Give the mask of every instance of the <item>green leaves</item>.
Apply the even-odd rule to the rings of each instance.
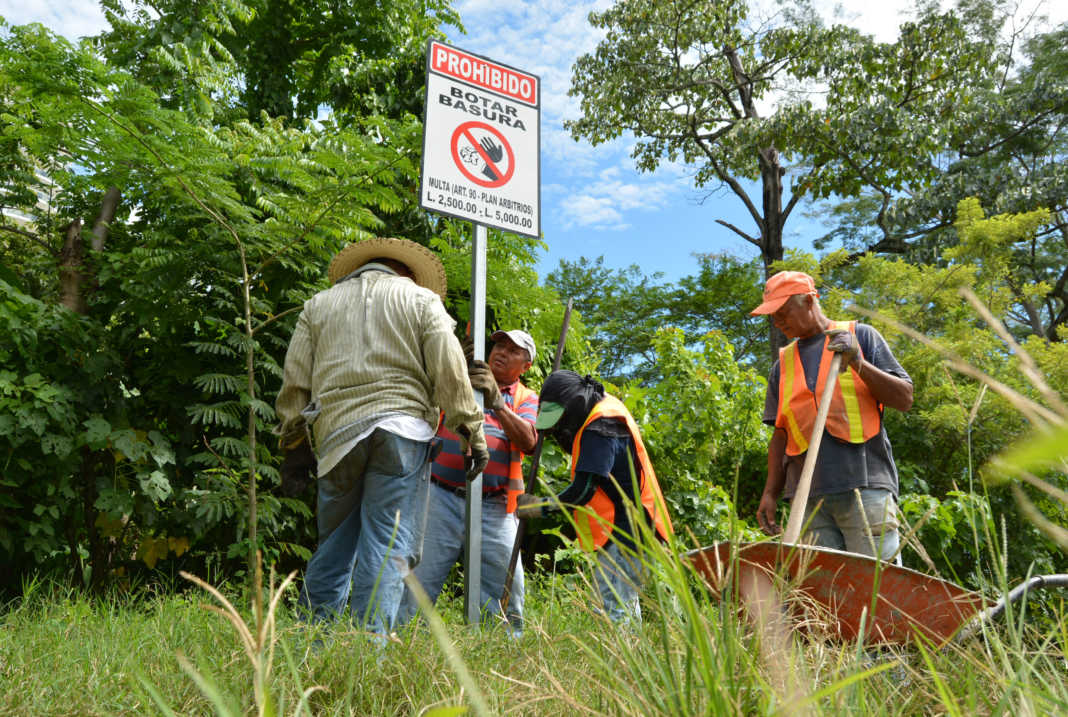
[[[678,531],[691,530],[701,545],[732,537],[735,530],[747,530],[746,522],[755,512],[759,490],[754,494],[750,487],[762,484],[766,466],[767,429],[761,422],[766,382],[752,370],[742,367],[735,361],[732,348],[723,335],[715,332],[707,334],[695,350],[687,347],[680,329],[661,329],[654,339],[659,380],[647,388],[624,387],[619,394],[642,427],[642,434]],[[739,496],[740,505],[735,506],[731,496]]]
[[[243,471],[249,484],[277,478],[264,445],[251,455],[250,421],[258,433],[275,419],[268,397],[281,376],[279,365],[299,303],[325,282],[325,263],[341,245],[383,227],[382,214],[406,207],[402,186],[415,174],[419,120],[400,111],[394,118],[349,117],[346,122],[295,122],[233,111],[241,82],[228,41],[251,20],[250,6],[234,0],[199,3],[167,0],[152,5],[107,2],[114,31],[97,44],[110,63],[87,44],[74,46],[39,27],[13,28],[0,39],[0,148],[6,202],[37,220],[0,234],[0,261],[17,268],[22,292],[0,283],[0,330],[12,338],[0,347],[0,457],[18,479],[20,508],[0,518],[0,537],[27,532],[60,537],[19,547],[13,560],[21,566],[52,555],[52,567],[77,553],[105,561],[131,553],[104,549],[92,510],[122,510],[126,540],[145,534],[186,534],[187,521],[203,536],[225,515],[254,513],[259,501],[243,501],[225,484],[226,511],[201,512],[203,485],[221,485],[204,477],[203,469]],[[87,299],[84,316],[55,308],[57,257],[71,255],[80,250],[69,271],[80,278],[74,293]],[[263,524],[304,535],[306,529],[291,519],[304,508],[267,499]],[[42,517],[23,511],[41,492],[64,494],[61,514],[44,530]],[[119,204],[105,231],[89,233],[107,196],[119,196]],[[428,16],[414,13],[395,18],[422,28]],[[102,580],[109,568],[102,564],[92,574]]]
[[[1068,425],[1061,425],[1025,439],[1021,443],[993,461],[987,474],[994,479],[1003,479],[1019,475],[1024,472],[1037,472],[1051,469],[1063,471],[1065,461],[1068,457]]]
[[[82,422],[86,429],[84,441],[86,445],[93,449],[99,449],[105,447],[111,432],[111,426],[107,421],[98,416],[94,416]]]
[[[171,496],[172,492],[172,487],[166,476],[162,472],[157,470],[147,474],[140,474],[138,478],[141,489],[148,497],[157,502],[162,502]]]

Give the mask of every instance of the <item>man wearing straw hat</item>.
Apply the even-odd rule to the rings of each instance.
[[[338,618],[349,603],[353,620],[375,633],[386,634],[392,629],[403,590],[403,578],[419,560],[427,506],[432,442],[441,410],[446,413],[446,425],[460,437],[469,479],[479,474],[488,460],[481,413],[473,396],[462,349],[453,332],[455,325],[440,302],[446,291],[446,276],[440,260],[428,248],[404,239],[376,238],[349,245],[335,256],[327,272],[332,286],[305,302],[285,358],[283,384],[276,402],[282,444],[286,454],[281,471],[284,492],[300,492],[310,473],[318,477],[317,523],[319,544],[307,566],[301,600],[315,621]]]
[[[770,535],[781,531],[776,521],[776,506],[781,495],[792,498],[800,475],[833,354],[842,354],[841,371],[831,401],[825,431],[820,443],[804,518],[805,531],[816,545],[890,559],[897,557],[899,542],[896,506],[898,475],[882,418],[885,405],[906,412],[912,405],[913,391],[911,379],[895,358],[885,340],[874,327],[857,323],[832,321],[823,314],[812,277],[800,271],[782,271],[767,280],[762,302],[751,315],[770,315],[773,324],[793,341],[783,348],[769,375],[763,421],[775,428],[768,449],[768,473],[757,515],[759,526]]]

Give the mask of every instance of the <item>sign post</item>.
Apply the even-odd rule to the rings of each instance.
[[[434,40],[427,45],[427,75],[420,199],[422,208],[473,222],[473,244],[471,278],[471,330],[475,359],[485,360],[485,312],[487,261],[487,226],[535,238],[540,237],[540,79],[534,75]],[[469,483],[466,496],[464,570],[465,616],[469,625],[477,627],[480,623],[482,475]],[[483,407],[483,396],[476,391],[478,406]]]
[[[467,484],[465,512],[464,569],[464,614],[468,625],[477,627],[480,623],[481,602],[482,506],[483,478],[481,474]],[[487,249],[487,231],[485,226],[475,223],[472,256],[471,283],[471,335],[473,339],[475,358],[482,361],[485,357],[485,312]],[[480,410],[484,408],[484,397],[479,391],[475,391],[475,398]]]

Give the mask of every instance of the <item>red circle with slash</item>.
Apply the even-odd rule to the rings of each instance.
[[[510,145],[503,135],[495,128],[483,122],[471,121],[459,125],[453,133],[451,140],[451,150],[454,163],[466,177],[478,185],[489,188],[501,187],[508,182],[514,173],[515,165],[515,159],[513,151]],[[508,167],[507,172],[501,172],[498,166],[488,155],[486,151],[472,133],[471,129],[478,129],[483,130],[499,140],[507,155],[508,161]],[[479,154],[486,165],[498,178],[493,180],[478,176],[469,171],[465,163],[459,155],[460,145],[462,140],[469,142]]]

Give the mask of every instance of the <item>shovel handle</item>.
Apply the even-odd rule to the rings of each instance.
[[[791,505],[790,516],[782,539],[783,543],[794,544],[798,542],[803,523],[816,461],[833,393],[838,380],[842,354],[834,353],[828,372],[828,376],[821,396],[817,414],[802,470]]]

